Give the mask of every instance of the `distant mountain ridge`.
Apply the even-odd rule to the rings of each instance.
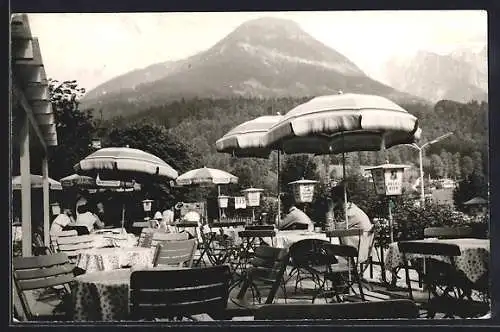
[[[465,102],[472,100],[487,101],[488,85],[488,77],[487,50],[486,46],[479,52],[475,53],[469,50],[463,49],[453,52],[447,55],[441,55],[431,52],[421,51],[411,58],[390,60],[386,65],[387,80],[389,84],[411,94],[436,102],[444,99]]]
[[[387,97],[397,102],[425,102],[422,98],[398,91],[369,77],[346,57],[315,39],[302,30],[298,24],[293,21],[273,18],[262,18],[245,22],[211,48],[183,60],[160,63],[119,76],[97,87],[88,93],[82,101],[83,107],[102,109],[106,119],[119,114],[124,116],[180,98],[224,98],[237,96],[265,98],[270,97],[303,97],[337,93],[338,91],[377,94]]]

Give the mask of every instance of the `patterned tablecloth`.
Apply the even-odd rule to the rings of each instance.
[[[118,270],[104,271],[89,273],[76,277],[72,286],[72,294],[74,313],[73,319],[76,321],[118,321],[128,319],[129,313],[129,297],[130,275],[134,269],[120,269]],[[148,268],[161,270],[170,269],[180,269],[177,267],[172,267],[164,266],[157,268]]]
[[[474,282],[478,281],[488,270],[489,266],[489,260],[490,244],[489,240],[483,239],[453,239],[447,240],[428,239],[424,240],[418,240],[424,242],[430,242],[428,241],[443,243],[454,244],[459,246],[461,253],[455,260],[456,265],[459,270],[463,271],[467,278]],[[404,265],[402,254],[399,251],[397,243],[391,243],[386,253],[385,264],[385,269],[391,271]],[[440,256],[431,256],[436,259],[447,260],[447,258]],[[408,259],[414,257],[419,255],[408,255]]]
[[[89,273],[76,277],[73,285],[72,294],[73,298],[74,318],[75,321],[115,321],[127,319],[129,311],[128,305],[129,301],[129,289],[131,269],[121,269],[117,270]]]
[[[88,272],[104,271],[118,269],[125,267],[148,267],[152,266],[155,248],[130,247],[128,248],[117,247],[113,248],[97,248],[81,251],[78,256],[76,266]]]

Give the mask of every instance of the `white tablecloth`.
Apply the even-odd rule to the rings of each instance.
[[[133,247],[137,245],[138,239],[132,234],[114,234],[111,233],[107,234],[93,234],[89,235],[93,240],[93,248],[102,248],[115,245],[116,243],[120,247],[129,247],[127,248]]]
[[[281,248],[288,248],[294,243],[306,239],[317,239],[322,240],[329,241],[329,239],[325,233],[310,232],[303,230],[291,230],[287,231],[278,231],[276,235],[275,242],[274,246]],[[332,243],[338,244],[338,238],[332,238]]]

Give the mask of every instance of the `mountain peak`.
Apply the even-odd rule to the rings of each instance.
[[[273,17],[260,17],[262,18],[253,19],[245,22],[240,25],[239,28],[265,28],[266,30],[273,29],[282,29],[297,30],[302,31],[299,24],[292,20]]]

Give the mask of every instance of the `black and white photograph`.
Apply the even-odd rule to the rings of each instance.
[[[491,318],[488,66],[488,16],[486,10],[353,11],[53,13],[12,13],[10,20],[10,226],[11,232],[10,325],[136,323],[165,325],[246,324],[269,321],[370,320],[450,321]]]

